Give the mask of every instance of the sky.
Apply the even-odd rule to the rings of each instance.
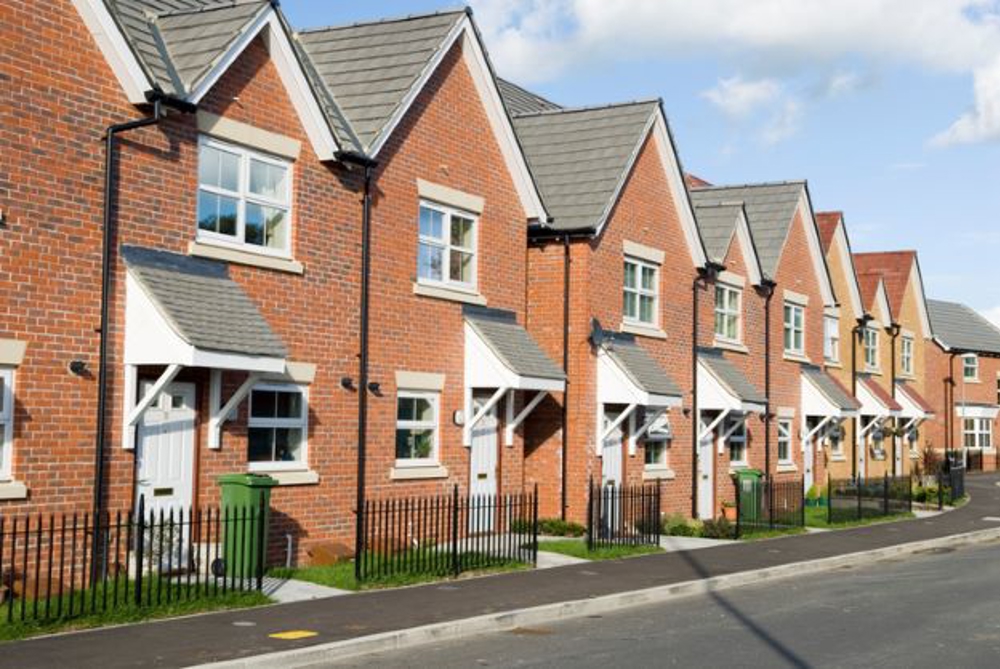
[[[469,0],[497,73],[567,107],[662,97],[684,169],[717,185],[807,178],[815,211],[843,210],[854,251],[917,249],[928,297],[965,302],[1000,324],[1000,0],[550,0]],[[315,0],[283,0],[281,7],[295,27],[333,25],[455,8],[455,4],[418,0],[368,0],[362,3]]]

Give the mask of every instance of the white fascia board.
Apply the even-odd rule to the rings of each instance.
[[[311,88],[273,5],[268,4],[248,26],[225,54],[202,79],[188,97],[188,101],[198,104],[259,34],[267,27],[269,52],[292,104],[295,109],[317,157],[322,161],[332,161],[340,147]]]
[[[902,407],[901,417],[911,419],[925,419],[929,418],[934,414],[929,414],[923,411],[910,397],[907,393],[904,386],[897,384],[896,387],[897,388],[896,399]]]
[[[703,267],[708,261],[698,229],[692,205],[690,201],[670,129],[662,109],[658,104],[653,127],[653,135],[675,207],[678,211],[679,218],[691,259],[695,267]]]
[[[933,335],[926,304],[926,301],[922,276],[918,260],[915,256],[911,270],[909,279],[916,303],[919,319],[921,324],[922,336],[926,339],[930,339]]]
[[[509,368],[480,335],[470,323],[465,323],[465,342],[464,359],[465,385],[467,389],[480,388],[506,388],[515,390],[561,392],[565,390],[565,382],[561,380],[521,375]]]
[[[803,190],[797,210],[804,226],[811,258],[823,301],[825,306],[834,306],[836,302],[831,279],[822,248],[812,206],[809,199],[807,186],[803,186]]]
[[[80,15],[122,88],[130,103],[137,105],[147,103],[146,93],[154,89],[141,64],[129,46],[103,0],[72,0],[73,4]]]
[[[959,403],[955,406],[956,416],[962,418],[982,418],[995,420],[1000,412],[1000,406],[963,405]]]
[[[698,392],[697,403],[699,411],[712,410],[742,412],[744,403],[730,391],[728,387],[722,384],[719,380],[703,362],[699,361],[697,370]]]
[[[884,328],[889,327],[893,322],[894,318],[889,303],[886,289],[883,281],[880,277],[876,291],[876,305],[882,314],[881,323]]]
[[[835,233],[835,238],[839,252],[841,265],[846,275],[846,280],[849,286],[850,300],[855,319],[859,318],[866,312],[860,292],[860,288],[854,266],[849,243],[846,233],[846,229],[842,217]]]
[[[136,279],[127,273],[126,280],[126,316],[124,365],[180,365],[184,367],[196,367],[270,373],[284,373],[286,366],[286,359],[206,350],[191,345],[180,336],[159,310]]]
[[[735,231],[736,235],[739,239],[744,262],[744,264],[748,269],[752,285],[759,286],[763,283],[763,276],[758,254],[753,239],[745,213],[745,208],[741,206]]]

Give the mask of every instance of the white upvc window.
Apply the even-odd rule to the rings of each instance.
[[[645,467],[649,469],[663,469],[669,467],[669,450],[672,443],[672,432],[667,415],[660,415],[653,423],[647,431],[644,445]]]
[[[308,402],[306,390],[300,386],[285,384],[259,384],[252,388],[249,399],[248,436],[248,459],[250,469],[259,471],[300,470],[307,468]]]
[[[805,310],[803,306],[794,303],[786,302],[784,305],[784,352],[796,355],[804,355],[805,350],[804,345],[804,324]]]
[[[977,381],[979,377],[979,361],[977,356],[970,355],[962,357],[963,365],[963,379],[967,381]]]
[[[395,459],[397,467],[438,465],[439,460],[439,416],[440,396],[438,392],[398,390],[397,396],[396,443]]]
[[[741,342],[741,303],[742,291],[737,288],[724,284],[716,284],[715,291],[715,338],[728,342],[737,343]]]
[[[992,448],[992,420],[987,418],[966,418],[963,422],[963,443],[966,448],[975,448],[988,449]]]
[[[843,433],[840,425],[836,425],[826,430],[826,439],[830,449],[831,454],[839,457],[843,455]]]
[[[863,331],[863,352],[865,368],[871,371],[877,371],[879,368],[879,344],[878,333],[876,329],[867,326]]]
[[[914,341],[912,337],[908,336],[903,336],[901,340],[901,348],[900,353],[901,369],[904,374],[909,375],[913,375],[914,371],[913,359],[914,351]]]
[[[658,326],[659,280],[659,267],[651,263],[627,256],[624,260],[623,302],[623,321],[654,326]]]
[[[12,475],[12,466],[13,424],[14,412],[13,370],[8,368],[0,368],[0,480],[9,480]]]
[[[779,463],[787,464],[792,462],[792,421],[787,419],[779,419],[777,423],[778,439],[777,443],[778,451],[778,459]]]
[[[840,363],[840,326],[839,319],[835,316],[824,316],[824,358],[827,363]]]
[[[725,424],[724,433],[729,433],[726,443],[728,449],[730,465],[747,465],[747,445],[746,422],[741,418],[731,417],[727,417],[723,424]]]
[[[197,234],[199,241],[233,246],[245,250],[271,255],[289,257],[291,250],[291,218],[292,165],[287,161],[239,146],[202,136],[199,141]]]
[[[477,289],[477,219],[473,214],[430,202],[421,202],[419,206],[417,276],[420,283],[455,287],[469,291]]]

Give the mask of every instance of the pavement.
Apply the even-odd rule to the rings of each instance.
[[[768,584],[691,596],[679,602],[636,607],[609,615],[580,618],[486,634],[471,638],[329,661],[315,666],[327,669],[393,669],[493,667],[603,669],[610,667],[746,667],[774,669],[789,667],[916,669],[996,666],[1000,651],[1000,622],[995,598],[1000,577],[1000,543],[955,549],[946,549],[823,574],[785,580],[778,588]]]
[[[680,551],[612,561],[595,562],[352,595],[53,636],[7,644],[0,655],[0,668],[37,669],[65,666],[70,657],[74,669],[113,669],[128,667],[176,668],[247,658],[246,666],[290,666],[278,657],[249,659],[261,655],[355,641],[360,643],[373,636],[384,639],[413,628],[427,628],[431,636],[444,625],[459,629],[466,620],[487,617],[515,619],[513,612],[617,596],[624,602],[649,601],[631,593],[675,586],[679,593],[685,584],[730,577],[746,582],[780,571],[790,573],[843,556],[873,551],[907,550],[904,545],[932,541],[935,545],[969,540],[968,533],[1000,535],[1000,474],[971,476],[966,484],[972,500],[960,509],[938,516],[817,534],[806,534],[753,542],[740,542],[694,551]],[[277,638],[272,633],[309,631]]]

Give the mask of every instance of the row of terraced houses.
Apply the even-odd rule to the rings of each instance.
[[[927,299],[916,252],[854,253],[843,212],[815,212],[806,180],[721,186],[685,173],[661,100],[564,107],[497,77],[471,12],[459,11],[335,27],[293,29],[276,3],[259,0],[8,0],[0,17],[6,38],[0,45],[0,443],[0,513],[130,507],[141,494],[157,504],[202,504],[218,499],[220,473],[264,471],[280,481],[272,496],[274,537],[292,536],[300,558],[320,543],[351,542],[361,463],[368,496],[420,495],[447,490],[492,493],[539,488],[541,516],[583,520],[589,482],[658,484],[664,512],[713,519],[733,494],[732,472],[751,467],[811,486],[839,477],[909,473],[927,450],[971,448],[996,468],[994,436],[1000,404],[1000,331],[964,305]]]

